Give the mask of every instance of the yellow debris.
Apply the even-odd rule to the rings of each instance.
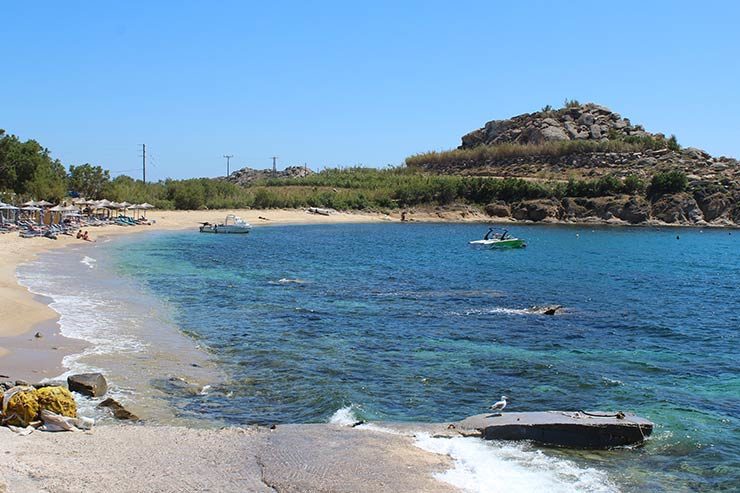
[[[10,398],[3,397],[3,423],[17,426],[26,427],[31,422],[35,420],[39,410],[39,406],[36,389],[32,387],[14,387],[5,393],[10,394]]]
[[[39,405],[39,411],[45,409],[60,415],[70,417],[77,417],[77,412],[76,403],[70,391],[65,388],[56,386],[38,388],[37,397]]]

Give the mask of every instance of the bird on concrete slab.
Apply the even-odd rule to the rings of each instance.
[[[501,400],[493,404],[490,408],[493,411],[503,411],[507,404],[507,401],[508,397],[506,396],[501,396]]]

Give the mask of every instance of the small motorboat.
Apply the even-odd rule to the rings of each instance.
[[[495,248],[516,248],[527,247],[523,239],[513,237],[508,234],[508,230],[491,227],[484,237],[485,239],[470,241],[469,244],[475,246]]]
[[[252,226],[244,220],[233,214],[228,214],[223,224],[212,224],[208,222],[203,222],[199,229],[201,233],[235,234],[242,234],[249,233]]]

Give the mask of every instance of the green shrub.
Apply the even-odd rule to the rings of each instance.
[[[658,173],[653,176],[647,190],[648,197],[652,198],[656,198],[666,194],[680,193],[686,190],[688,186],[688,180],[686,174],[680,171],[675,170],[671,171]]]

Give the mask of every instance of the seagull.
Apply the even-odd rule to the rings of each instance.
[[[501,396],[501,400],[493,404],[490,408],[493,411],[503,411],[507,404],[507,401],[508,397],[506,396]]]

